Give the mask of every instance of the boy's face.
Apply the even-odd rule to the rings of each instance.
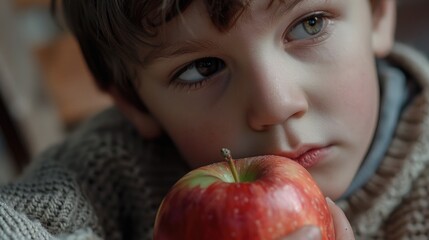
[[[138,92],[152,115],[172,139],[190,165],[195,167],[223,160],[219,150],[224,147],[231,149],[235,158],[257,155],[274,154],[302,160],[309,171],[319,184],[324,194],[334,199],[338,198],[349,185],[367,151],[372,139],[378,117],[379,89],[374,60],[374,31],[369,1],[358,0],[310,0],[296,1],[286,0],[284,5],[276,1],[268,8],[269,1],[255,0],[227,33],[220,33],[211,23],[202,1],[195,1],[185,12],[161,29],[158,40],[162,43],[162,47],[155,49],[145,49],[142,54],[149,56],[139,74],[141,81],[137,84]]]

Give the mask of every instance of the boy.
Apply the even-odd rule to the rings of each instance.
[[[100,87],[112,95],[119,110],[111,109],[89,121],[63,143],[47,151],[19,182],[0,188],[0,235],[15,239],[24,238],[99,237],[109,239],[150,239],[155,212],[163,196],[174,181],[190,169],[221,160],[218,152],[221,147],[229,147],[237,158],[255,155],[276,154],[294,159],[308,169],[327,197],[337,201],[352,225],[356,239],[403,239],[423,237],[429,234],[425,221],[429,214],[426,198],[429,168],[427,110],[429,75],[427,61],[417,53],[402,45],[393,46],[395,4],[394,0],[284,0],[236,1],[228,0],[184,1],[160,0],[111,1],[63,0],[63,7],[66,21],[78,39],[89,66]],[[353,235],[342,212],[330,202],[338,239],[352,239]],[[318,238],[318,232],[307,226],[286,239]],[[374,61],[387,56],[387,60]]]

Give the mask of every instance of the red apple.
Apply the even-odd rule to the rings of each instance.
[[[335,239],[333,221],[325,198],[307,170],[297,163],[287,158],[276,156],[262,156],[239,159],[234,161],[226,155],[229,162],[219,162],[193,170],[180,179],[172,188],[164,199],[158,210],[155,222],[154,233],[154,240],[209,240],[232,239],[261,240],[277,239],[292,232],[305,225],[314,225],[319,227],[322,234],[322,239]]]

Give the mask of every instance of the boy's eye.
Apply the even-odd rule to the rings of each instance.
[[[182,69],[175,75],[175,80],[184,83],[196,83],[204,80],[219,72],[225,68],[225,62],[220,59],[211,57],[199,59],[193,62]]]
[[[288,41],[300,40],[304,40],[315,36],[322,32],[325,27],[326,20],[324,16],[321,14],[317,14],[308,17],[301,21],[292,28],[288,33],[286,37]]]

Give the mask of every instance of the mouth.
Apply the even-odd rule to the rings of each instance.
[[[303,146],[294,151],[290,152],[285,152],[281,154],[283,156],[289,158],[298,163],[305,168],[308,169],[314,166],[326,157],[329,151],[330,147],[330,146],[314,146],[307,145],[309,146]]]

